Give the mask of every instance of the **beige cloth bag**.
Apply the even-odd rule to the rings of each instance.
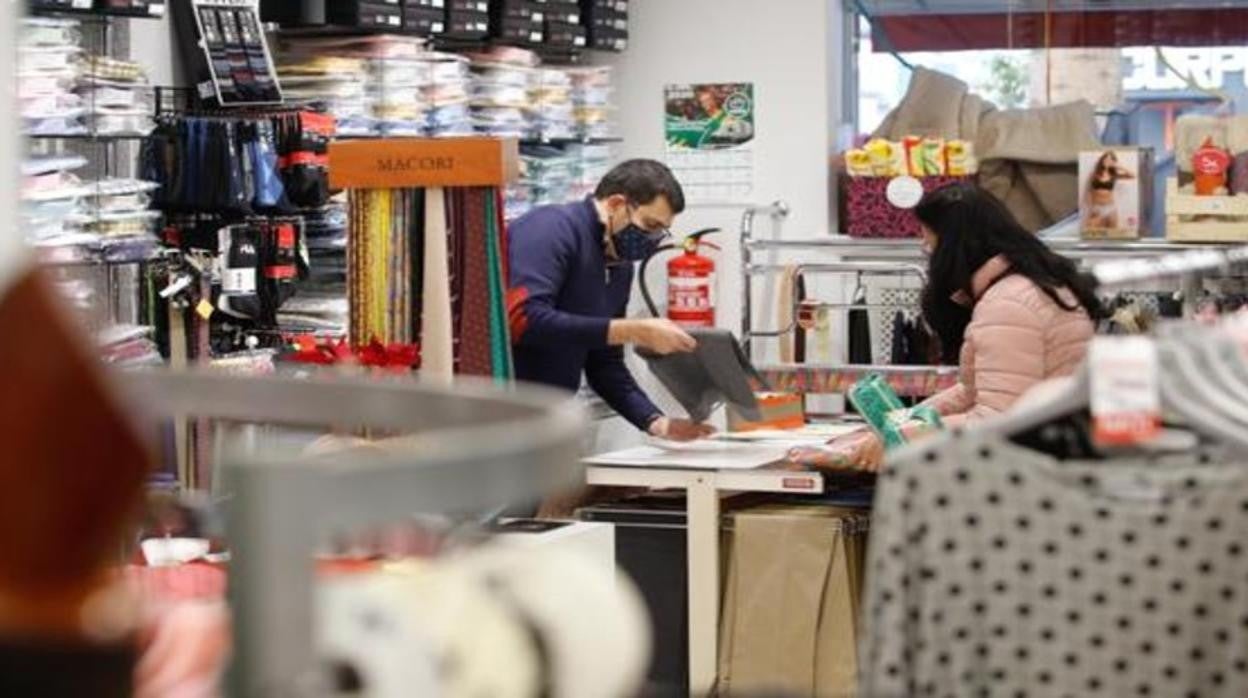
[[[833,507],[768,505],[736,514],[730,540],[722,618],[719,696],[745,695],[777,690],[796,697],[843,698],[854,696],[857,678],[857,633],[864,558],[865,518],[858,512]]]

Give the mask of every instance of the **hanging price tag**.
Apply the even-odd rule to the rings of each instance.
[[[1158,377],[1159,363],[1155,344],[1146,337],[1098,337],[1090,345],[1088,360],[1090,387],[1090,404],[1093,426],[1093,441],[1100,446],[1116,447],[1140,445],[1154,441],[1161,432],[1161,403]]]

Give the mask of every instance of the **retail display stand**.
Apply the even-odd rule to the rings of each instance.
[[[513,375],[506,305],[506,245],[501,188],[519,177],[519,146],[515,140],[488,138],[390,139],[335,142],[330,149],[330,187],[348,189],[350,224],[348,266],[351,344],[358,347],[372,343],[419,344],[421,373],[427,377],[445,381],[455,374],[486,375],[506,383]]]
[[[314,558],[317,548],[332,535],[400,521],[415,514],[490,510],[502,503],[528,500],[576,483],[583,473],[576,460],[586,423],[582,408],[559,393],[529,386],[503,392],[482,381],[461,380],[452,388],[409,381],[397,382],[323,376],[302,379],[226,375],[206,370],[177,371],[164,369],[129,373],[121,387],[138,413],[154,418],[212,417],[249,425],[277,425],[351,429],[365,428],[420,436],[383,448],[362,448],[315,457],[287,447],[251,426],[225,443],[221,453],[223,472],[235,492],[227,511],[227,532],[232,544],[228,593],[233,611],[233,647],[228,696],[327,695],[320,681],[314,647]]]
[[[1170,177],[1167,181],[1166,202],[1166,238],[1176,242],[1248,242],[1248,198],[1238,196],[1198,195],[1181,193],[1176,179]]]

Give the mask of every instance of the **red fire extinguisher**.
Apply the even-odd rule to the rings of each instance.
[[[717,245],[701,240],[703,236],[720,231],[716,229],[705,229],[691,234],[679,245],[668,244],[659,248],[643,262],[640,273],[643,296],[652,314],[657,317],[658,312],[645,284],[645,269],[651,257],[668,250],[679,249],[684,251],[667,262],[667,318],[686,328],[715,326],[716,277],[714,260],[699,253],[702,246],[719,249]]]

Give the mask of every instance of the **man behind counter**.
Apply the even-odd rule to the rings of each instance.
[[[664,416],[641,389],[625,364],[623,347],[630,344],[661,354],[693,351],[696,341],[668,319],[625,319],[634,273],[634,262],[642,260],[665,239],[676,215],[685,209],[682,189],[668,168],[653,160],[631,160],[618,165],[602,179],[593,195],[578,203],[539,207],[512,223],[507,231],[511,285],[508,304],[517,379],[578,391],[583,378],[610,407],[639,429],[660,438],[689,441],[710,434],[709,426]]]

